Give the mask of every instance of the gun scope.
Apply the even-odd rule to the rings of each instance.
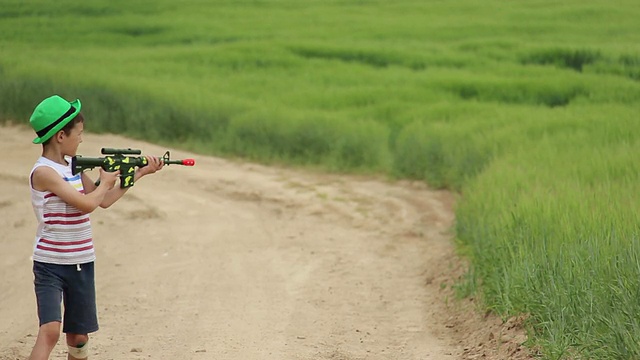
[[[129,148],[125,149],[105,148],[101,148],[101,153],[105,155],[114,155],[118,154],[127,155],[139,155],[141,154],[141,150],[137,149],[133,149]]]

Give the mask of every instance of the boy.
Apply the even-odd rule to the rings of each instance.
[[[121,198],[127,190],[115,185],[119,172],[107,172],[100,168],[100,181],[98,186],[84,172],[73,176],[69,158],[75,156],[83,135],[84,121],[79,100],[70,102],[55,94],[42,101],[35,109],[30,119],[30,124],[37,134],[32,143],[43,145],[42,155],[35,164],[30,175],[31,198],[38,225],[33,254],[34,284],[40,325],[36,342],[30,356],[30,360],[48,359],[59,338],[62,323],[69,351],[68,359],[87,359],[89,354],[88,344],[88,334],[98,330],[94,278],[94,262],[95,258],[89,214],[98,207],[107,208]],[[164,164],[160,158],[147,157],[148,165],[137,170],[133,181],[162,169]],[[64,319],[61,313],[61,301],[64,301]]]

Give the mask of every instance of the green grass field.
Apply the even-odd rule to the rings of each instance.
[[[637,157],[640,152],[640,4],[632,0],[503,1],[357,0],[112,1],[71,2],[0,0],[0,118],[25,123],[36,103],[53,93],[82,100],[87,131],[119,133],[203,153],[337,171],[384,174],[391,177],[423,180],[435,187],[452,189],[460,194],[455,231],[462,251],[473,263],[468,281],[459,288],[480,294],[486,306],[502,316],[529,313],[530,345],[538,347],[547,359],[640,359],[640,172]]]

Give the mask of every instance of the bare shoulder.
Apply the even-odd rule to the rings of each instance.
[[[32,172],[31,179],[32,185],[35,190],[42,191],[51,191],[51,185],[63,180],[57,172],[53,169],[47,166],[39,166]]]

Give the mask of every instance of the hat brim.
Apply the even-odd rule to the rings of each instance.
[[[76,111],[63,120],[43,136],[41,137],[36,137],[33,141],[34,144],[40,144],[46,141],[59,131],[72,120],[74,119],[81,109],[81,103],[79,99],[77,99],[68,103],[77,110]]]

